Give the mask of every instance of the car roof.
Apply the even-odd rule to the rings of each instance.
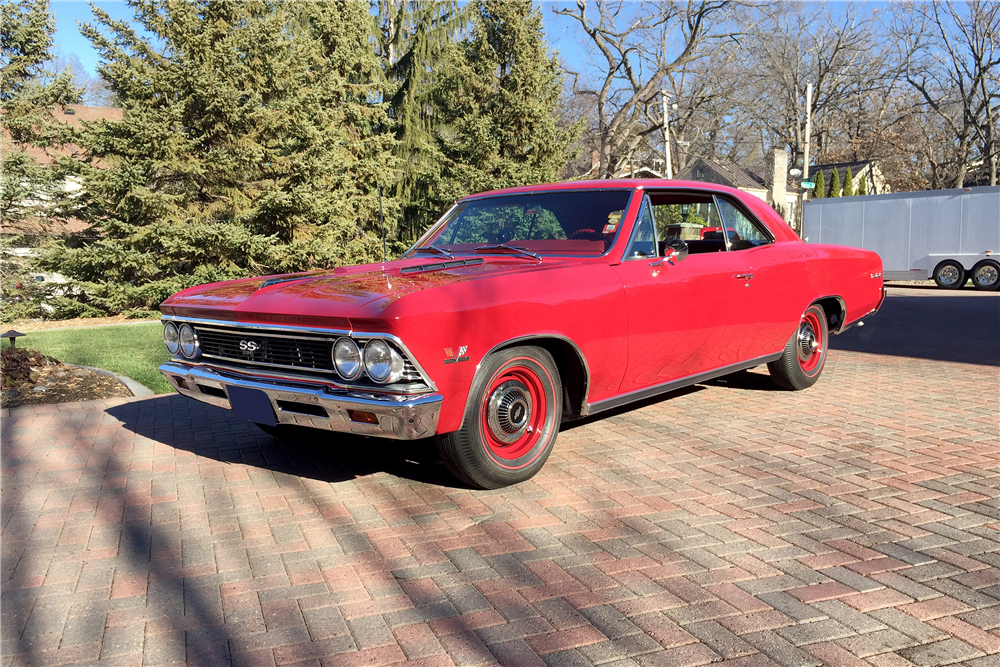
[[[741,197],[747,193],[737,189],[713,183],[664,179],[603,179],[599,180],[570,181],[514,187],[478,193],[464,197],[459,201],[463,201],[485,197],[498,196],[514,194],[533,193],[571,190],[620,189],[665,189],[694,190],[714,192],[724,192]]]

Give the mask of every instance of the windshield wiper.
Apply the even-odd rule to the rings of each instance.
[[[525,257],[529,257],[541,261],[542,257],[535,253],[531,252],[524,248],[502,244],[477,247],[474,252],[481,253],[514,254]]]
[[[450,259],[454,259],[455,256],[450,252],[442,248],[437,247],[433,245],[422,247],[415,248],[413,252],[432,252],[446,256]]]

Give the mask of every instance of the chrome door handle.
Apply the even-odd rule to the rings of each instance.
[[[751,273],[746,273],[744,274],[735,274],[733,277],[737,279],[741,279],[748,280],[752,279],[755,276]]]

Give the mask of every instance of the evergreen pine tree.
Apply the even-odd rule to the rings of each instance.
[[[388,80],[387,95],[393,131],[397,139],[396,154],[400,159],[401,172],[396,191],[402,208],[401,236],[413,240],[441,214],[433,195],[439,184],[443,159],[435,139],[435,133],[443,119],[443,114],[436,107],[431,93],[437,80],[437,72],[448,70],[449,46],[457,33],[467,25],[467,11],[455,2],[428,2],[420,0],[379,0],[377,4],[379,21],[378,46],[384,61]]]
[[[853,178],[852,170],[849,166],[846,172],[844,185],[843,186],[842,196],[846,197],[850,197],[855,195],[854,183]]]
[[[569,156],[571,144],[579,127],[564,132],[557,127],[556,109],[561,91],[562,79],[557,58],[547,56],[540,13],[530,0],[478,0],[471,5],[472,36],[455,47],[455,65],[443,74],[438,91],[438,106],[448,123],[438,134],[442,152],[446,159],[442,185],[436,197],[442,205],[471,192],[549,181],[553,180]]]
[[[833,168],[830,186],[829,197],[840,197],[842,192],[838,170]]]
[[[67,174],[56,159],[47,166],[40,165],[28,152],[28,147],[54,151],[70,140],[73,134],[68,125],[56,121],[53,116],[55,106],[79,102],[83,90],[73,87],[71,73],[63,72],[53,75],[45,69],[51,60],[51,48],[53,44],[54,20],[50,14],[48,0],[21,0],[0,5],[0,67],[0,103],[3,107],[0,123],[5,133],[0,181],[0,213],[7,228],[17,228],[22,221],[66,216],[68,201],[64,198],[62,185]]]
[[[35,246],[45,239],[42,233],[50,224],[73,216],[76,200],[64,186],[71,172],[65,160],[60,159],[60,150],[72,137],[72,128],[53,117],[59,106],[78,102],[83,91],[74,87],[71,74],[50,72],[54,25],[47,0],[20,0],[0,5],[0,103],[3,107],[0,123],[4,132],[0,166],[0,217],[3,227],[3,256],[0,260],[0,296],[3,302],[1,315],[4,321],[48,315],[41,305],[54,296],[52,283],[39,283],[31,278],[33,259],[21,253],[8,252],[9,247]],[[39,164],[28,148],[41,149],[54,158],[46,164]]]
[[[92,307],[105,312],[153,308],[169,294],[195,284],[254,275],[321,268],[380,258],[378,182],[391,187],[396,164],[384,104],[378,103],[382,82],[382,68],[370,45],[375,23],[362,3],[279,3],[212,0],[178,3],[130,0],[138,24],[150,38],[94,7],[97,24],[81,28],[101,54],[100,71],[122,103],[123,121],[94,124],[86,130],[87,162],[83,167],[90,217],[104,237],[99,242],[77,248],[61,245],[44,257],[47,264],[82,282]],[[387,220],[395,219],[396,207],[391,196],[385,203]]]
[[[867,194],[866,176],[863,172],[858,179],[857,194],[859,196],[863,196]]]
[[[812,196],[813,199],[826,198],[826,192],[824,178],[824,174],[822,170],[818,170],[814,179],[814,183],[815,185]]]

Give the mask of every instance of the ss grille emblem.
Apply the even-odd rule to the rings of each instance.
[[[261,349],[262,345],[256,341],[243,339],[245,340],[240,340],[239,345],[241,352],[246,355],[252,356],[257,351]]]

